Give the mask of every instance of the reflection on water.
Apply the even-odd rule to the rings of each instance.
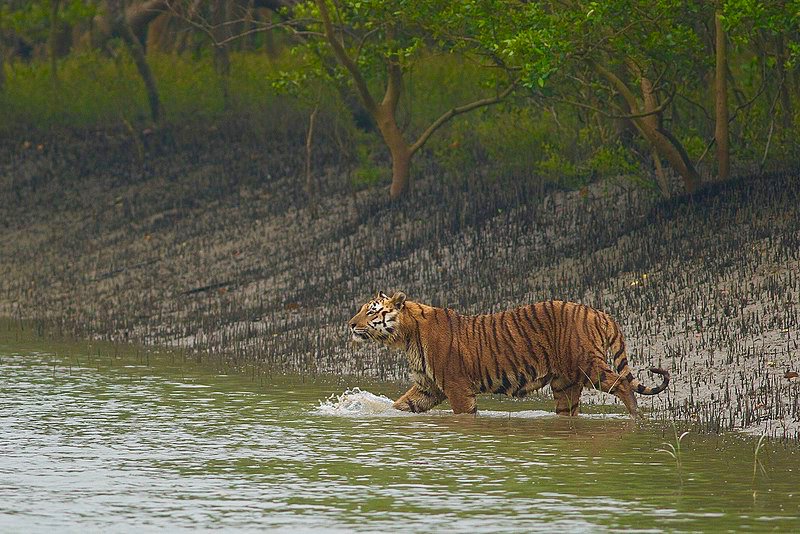
[[[551,416],[550,406],[483,400],[479,417],[456,417],[443,410],[427,414],[401,414],[392,410],[390,399],[366,390],[397,396],[399,386],[362,383],[363,390],[346,391],[339,385],[281,377],[259,382],[241,376],[216,374],[213,370],[151,358],[149,366],[130,359],[91,357],[79,347],[50,354],[0,341],[0,531],[169,529],[174,528],[384,530],[528,531],[561,528],[575,530],[744,528],[791,530],[797,528],[800,502],[796,451],[771,444],[761,458],[768,472],[753,477],[753,440],[691,437],[686,439],[682,477],[670,457],[657,451],[671,434],[634,424],[621,414],[568,419]]]

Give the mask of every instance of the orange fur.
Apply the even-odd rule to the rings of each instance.
[[[408,301],[403,293],[396,293],[391,297],[381,293],[362,307],[349,323],[356,341],[372,340],[406,352],[414,385],[393,404],[396,409],[417,412],[426,411],[448,398],[455,413],[474,413],[477,409],[476,395],[480,393],[499,393],[520,397],[549,384],[553,392],[557,414],[574,416],[579,413],[581,391],[589,385],[618,396],[633,417],[637,416],[637,402],[634,394],[655,395],[667,388],[670,373],[660,368],[650,368],[651,372],[662,375],[664,381],[657,387],[646,387],[633,376],[628,364],[623,337],[618,324],[606,313],[577,303],[558,301],[547,301],[489,315],[465,316],[450,310]]]

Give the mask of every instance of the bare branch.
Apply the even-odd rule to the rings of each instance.
[[[685,101],[690,104],[700,109],[703,113],[708,121],[712,120],[711,116],[707,109],[701,104],[697,102],[682,94],[677,94],[677,96]]]
[[[191,8],[185,11],[175,6],[175,2],[171,0],[165,0],[165,11],[179,18],[191,26],[207,35],[214,47],[222,47],[228,43],[253,34],[280,28],[286,28],[292,25],[297,25],[301,26],[313,21],[306,19],[297,19],[289,21],[283,20],[275,23],[257,22],[247,18],[247,13],[244,17],[215,24],[210,22],[195,9]],[[218,37],[218,30],[237,25],[246,21],[255,26],[245,31],[220,39]]]
[[[519,81],[518,79],[511,83],[498,95],[494,97],[481,99],[458,107],[453,108],[443,114],[430,125],[419,137],[415,143],[410,146],[410,151],[412,155],[423,146],[434,132],[454,117],[481,107],[492,105],[500,102],[510,95]]]
[[[560,98],[557,99],[558,102],[590,110],[598,113],[606,117],[616,119],[632,119],[645,117],[660,114],[667,108],[674,98],[675,92],[674,92],[669,95],[667,99],[656,108],[652,110],[628,114],[612,114],[599,108],[579,102]]]

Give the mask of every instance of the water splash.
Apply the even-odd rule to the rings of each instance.
[[[327,399],[319,401],[319,405],[314,412],[320,415],[347,417],[368,417],[373,416],[392,417],[436,415],[441,416],[453,415],[450,409],[435,409],[423,414],[400,411],[393,408],[393,401],[385,396],[374,394],[356,387],[346,390],[340,394],[332,394]],[[477,415],[481,417],[534,419],[558,417],[553,411],[543,410],[519,410],[515,411],[493,410],[479,410]],[[581,414],[579,418],[602,419],[625,419],[628,415],[613,413],[609,414],[598,413],[594,414]]]
[[[394,409],[392,400],[382,395],[376,395],[367,391],[363,391],[356,387],[348,390],[339,395],[334,394],[319,403],[316,413],[324,415],[345,416],[353,417],[357,416],[386,415],[394,416],[411,415]]]

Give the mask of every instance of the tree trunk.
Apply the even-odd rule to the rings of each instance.
[[[376,122],[391,156],[392,162],[392,180],[390,190],[390,198],[396,199],[402,196],[410,190],[410,172],[411,160],[413,153],[409,145],[404,138],[402,132],[396,122],[394,111],[391,106],[381,105],[376,109],[375,116]]]
[[[162,114],[159,95],[154,77],[148,63],[147,62],[143,46],[127,24],[123,30],[123,38],[127,45],[136,65],[138,71],[145,85],[152,121],[157,124],[161,122]]]
[[[392,154],[392,180],[390,190],[390,198],[395,199],[399,198],[406,194],[411,188],[410,172],[411,158],[411,153],[403,147],[393,150],[389,149]]]
[[[223,97],[223,104],[225,109],[229,109],[229,86],[230,60],[228,46],[224,41],[231,36],[230,26],[226,24],[230,18],[230,0],[216,0],[212,6],[213,14],[212,18],[214,43],[213,64],[218,77]]]
[[[144,14],[139,11],[133,11],[126,9],[125,0],[106,0],[107,11],[106,17],[100,21],[108,26],[102,30],[109,35],[119,35],[122,39],[131,54],[140,76],[144,83],[149,105],[152,121],[157,124],[161,122],[162,114],[159,96],[155,80],[146,58],[144,47],[133,28],[131,20],[133,15],[138,19],[147,19],[139,29],[146,29],[148,24],[155,18],[149,11]],[[164,0],[153,0],[137,7],[141,9],[158,9],[158,3]]]
[[[624,99],[632,115],[630,119],[645,139],[651,144],[657,155],[667,160],[671,167],[677,171],[683,179],[686,190],[691,194],[695,192],[699,186],[701,178],[697,172],[679,141],[666,130],[660,126],[655,99],[652,84],[648,78],[641,73],[636,65],[630,63],[628,66],[640,80],[640,84],[642,89],[646,115],[642,116],[636,97],[632,91],[622,79],[604,66],[596,62],[590,62],[594,69],[612,85]]]
[[[59,29],[58,18],[58,13],[60,0],[51,0],[49,39],[48,43],[51,72],[51,82],[54,87],[58,87],[57,58],[58,37],[57,33]]]
[[[651,156],[653,159],[655,170],[657,184],[661,193],[664,198],[670,198],[670,190],[666,175],[660,160],[660,156],[656,150],[652,147],[651,152]]]
[[[403,87],[403,74],[400,59],[396,53],[390,53],[386,59],[387,75],[387,83],[383,99],[378,103],[369,90],[368,84],[356,61],[349,56],[335,29],[328,10],[327,0],[316,0],[328,42],[337,60],[349,73],[364,107],[375,121],[382,136],[390,152],[392,160],[392,181],[390,189],[390,198],[397,199],[409,191],[411,187],[410,168],[412,156],[423,146],[434,132],[456,115],[500,102],[512,92],[517,82],[512,83],[497,96],[478,100],[465,105],[452,108],[437,119],[411,144],[406,141],[396,121],[396,112]],[[391,26],[387,30],[390,39],[393,30]]]
[[[275,36],[276,30],[267,30],[264,34],[264,50],[268,58],[272,61],[276,60],[279,55],[279,51]],[[267,24],[272,24],[274,21],[274,15],[272,11],[264,10],[259,10],[256,14],[261,20]]]
[[[318,114],[320,106],[320,101],[318,100],[310,116],[306,138],[306,172],[305,189],[307,196],[310,210],[313,217],[317,216],[317,193],[318,185],[314,177],[312,170],[312,162],[313,140],[314,130],[316,118]]]
[[[730,174],[730,159],[729,144],[727,90],[727,56],[726,37],[722,21],[722,5],[718,1],[715,13],[715,44],[716,52],[715,87],[715,137],[718,168],[718,179],[727,180]]]
[[[174,51],[176,47],[177,37],[177,32],[175,28],[176,22],[176,17],[168,13],[163,13],[157,17],[149,24],[147,32],[147,41],[144,48],[148,51],[157,51],[163,53],[170,53]]]
[[[683,179],[685,187],[688,193],[693,194],[699,186],[701,178],[692,164],[683,148],[671,134],[663,129],[651,130],[645,128],[642,130],[645,137],[652,145],[658,154],[665,158],[674,169],[680,174]]]
[[[787,130],[792,129],[793,117],[790,92],[789,93],[788,73],[786,63],[788,59],[783,35],[777,35],[776,50],[781,76],[780,94],[782,113],[782,127]]]

